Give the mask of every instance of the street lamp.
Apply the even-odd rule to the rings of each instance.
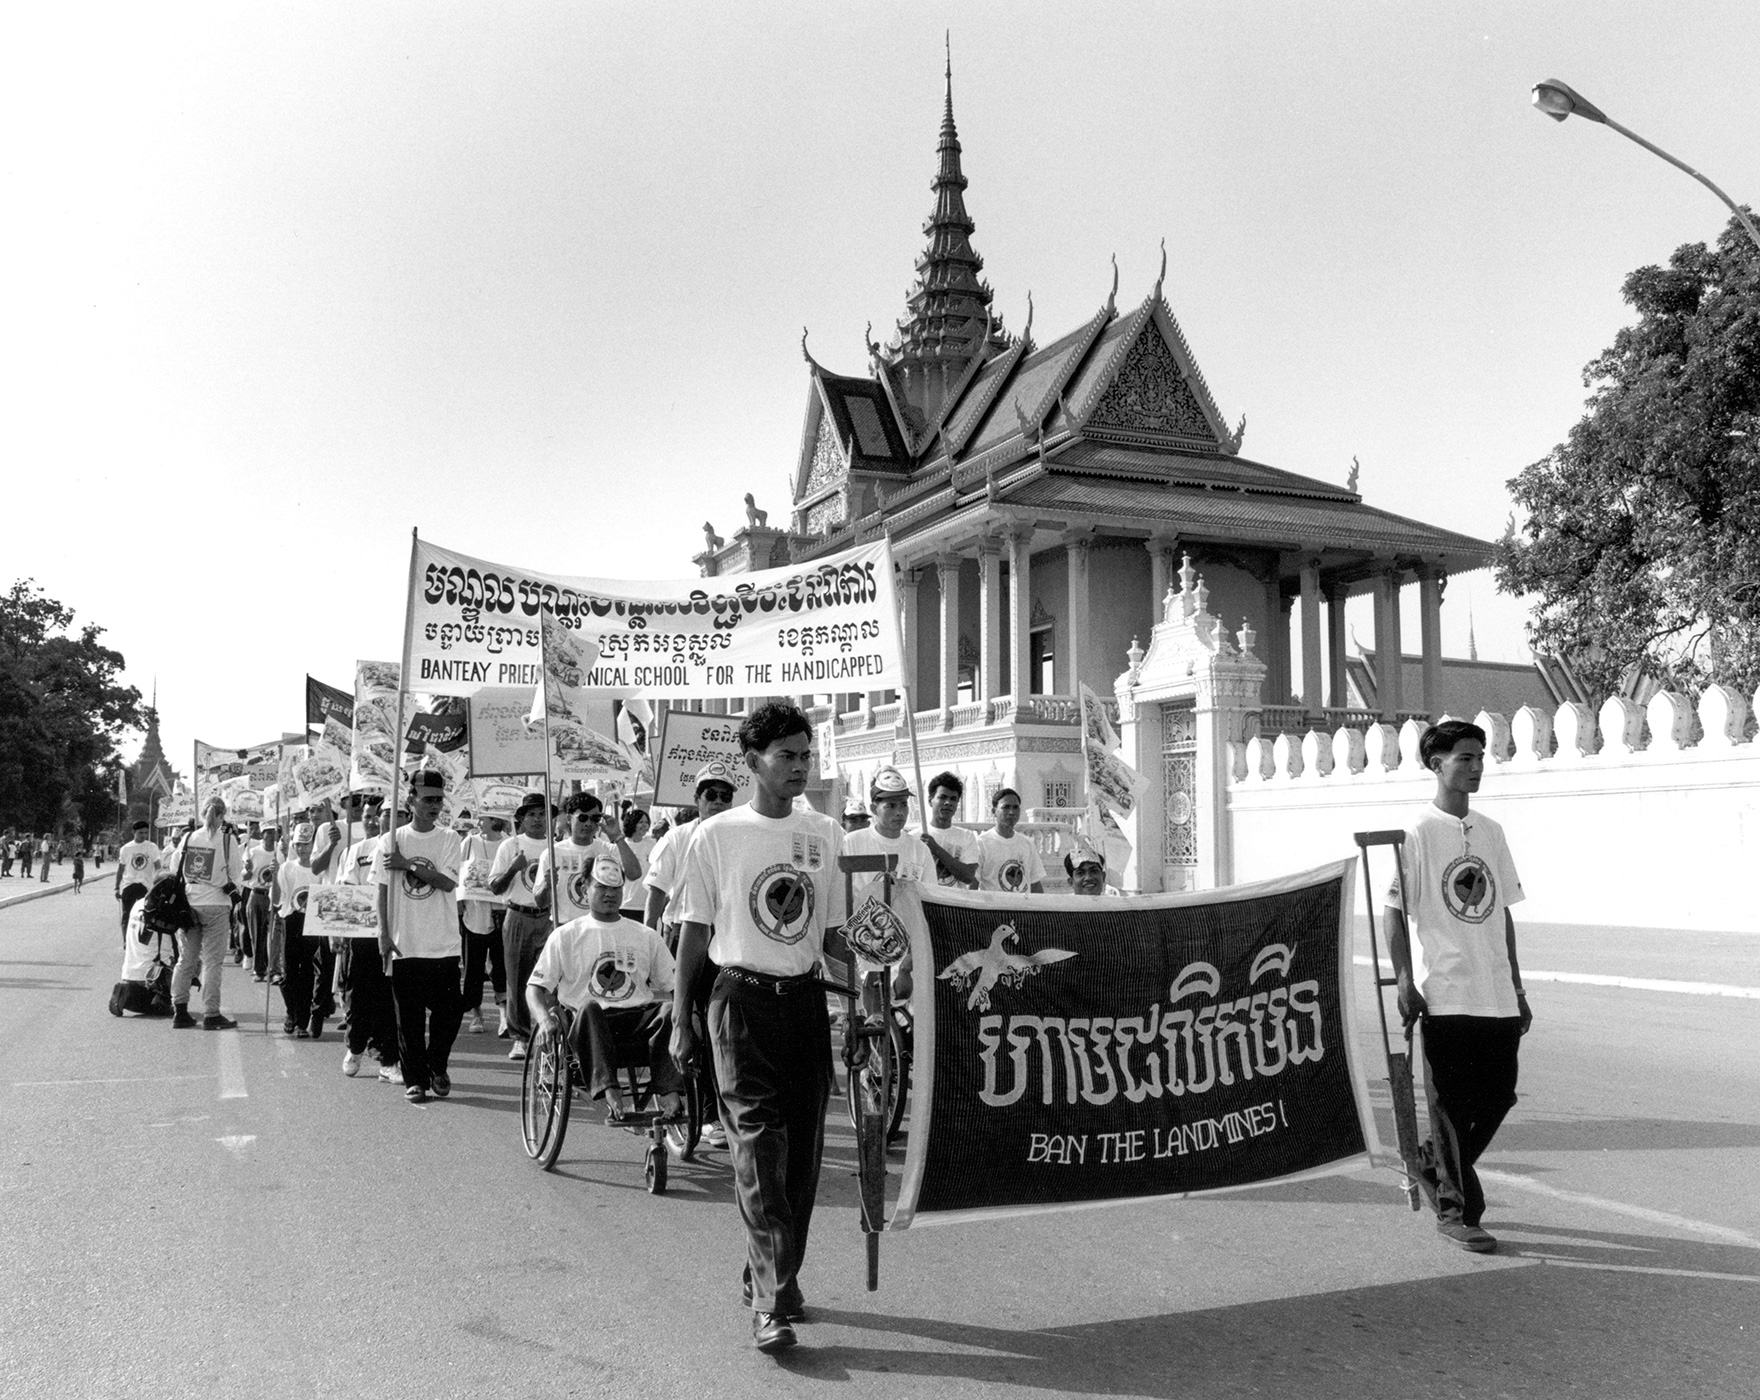
[[[1549,79],[1534,86],[1531,95],[1533,106],[1560,123],[1573,114],[1609,127],[1691,176],[1713,192],[1740,219],[1756,246],[1760,249],[1760,232],[1746,213],[1714,183],[1699,172],[1611,118],[1561,80]]]

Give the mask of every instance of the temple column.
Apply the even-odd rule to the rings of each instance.
[[[1391,567],[1376,576],[1375,583],[1376,618],[1375,623],[1376,673],[1378,704],[1383,722],[1397,725],[1397,711],[1403,708],[1402,685],[1402,648],[1400,636],[1400,572]]]
[[[1323,668],[1321,650],[1322,629],[1321,606],[1322,602],[1318,561],[1311,558],[1302,564],[1300,571],[1301,628],[1302,648],[1302,699],[1310,723],[1316,727],[1324,722],[1324,700],[1322,692]]]
[[[1334,584],[1326,590],[1327,604],[1328,664],[1328,703],[1335,708],[1348,707],[1348,687],[1346,677],[1346,649],[1347,645],[1346,612],[1348,589],[1344,585]]]
[[[1261,632],[1259,653],[1267,668],[1263,694],[1265,704],[1282,704],[1287,690],[1288,613],[1286,601],[1281,594],[1281,582],[1274,567],[1271,576],[1264,582],[1265,624]]]
[[[960,555],[949,552],[936,555],[940,601],[939,702],[945,725],[949,709],[957,702],[959,658],[960,580]]]
[[[1166,535],[1153,535],[1145,543],[1151,562],[1152,610],[1152,625],[1163,621],[1166,596],[1170,589],[1173,577],[1173,556],[1178,546],[1177,537]]]
[[[986,701],[1001,693],[1001,669],[1003,621],[999,545],[993,537],[985,536],[979,543],[980,628],[980,674],[975,696]]]
[[[1010,671],[1010,692],[1018,708],[1030,694],[1031,604],[1031,546],[1033,527],[1029,524],[1020,524],[1010,529],[1005,536],[1010,574],[1009,603]]]
[[[1079,530],[1066,535],[1067,576],[1068,650],[1070,677],[1064,693],[1077,696],[1085,671],[1088,635],[1092,629],[1089,608],[1089,553],[1093,539],[1092,530]]]
[[[1440,614],[1444,576],[1440,570],[1433,567],[1425,567],[1419,571],[1419,581],[1423,703],[1433,722],[1442,714],[1441,683],[1441,637]]]
[[[920,703],[918,694],[917,657],[921,620],[919,588],[923,575],[923,570],[913,567],[901,570],[901,640],[903,677],[909,696],[909,705],[913,707]]]

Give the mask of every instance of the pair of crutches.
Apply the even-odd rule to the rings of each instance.
[[[1375,896],[1370,874],[1369,849],[1375,846],[1391,846],[1399,873],[1400,908],[1410,937],[1410,918],[1400,853],[1407,834],[1402,830],[1356,832],[1354,838],[1360,850],[1369,931],[1376,1002],[1387,1065],[1398,1151],[1403,1165],[1402,1184],[1413,1212],[1421,1209],[1420,1180],[1422,1149],[1417,1124],[1412,1062],[1414,1024],[1404,1024],[1404,1051],[1395,1049],[1385,1012],[1385,989],[1397,985],[1397,977],[1383,974],[1375,917]]]

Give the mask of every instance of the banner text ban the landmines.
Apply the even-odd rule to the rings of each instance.
[[[1128,1102],[1203,1094],[1216,1085],[1279,1075],[1286,1067],[1320,1060],[1324,1054],[1318,981],[1306,980],[1230,1000],[1163,1012],[1156,1002],[1141,1016],[1095,1017],[1008,1016],[989,1014],[979,1018],[978,1036],[985,1080],[979,1098],[989,1108],[1007,1107],[1021,1100],[1036,1072],[1042,1105],[1053,1104],[1060,1065],[1064,1102],[1073,1105],[1080,1099],[1096,1107],[1113,1102],[1121,1093]],[[1007,1090],[998,1088],[998,1050],[1006,1037],[1011,1083]]]
[[[1244,1109],[1167,1128],[1089,1134],[1031,1133],[1026,1158],[1028,1164],[1086,1166],[1091,1146],[1095,1149],[1098,1165],[1118,1165],[1207,1151],[1225,1143],[1232,1145],[1288,1126],[1281,1099]]]

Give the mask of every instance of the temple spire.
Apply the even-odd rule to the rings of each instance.
[[[992,289],[978,277],[984,264],[969,242],[975,226],[965,208],[963,196],[968,183],[961,168],[961,149],[952,106],[950,34],[947,41],[944,110],[937,147],[937,169],[931,185],[935,202],[923,229],[928,241],[916,263],[917,277],[907,297],[907,314],[897,322],[898,332],[885,348],[884,361],[902,380],[902,397],[908,411],[920,417],[918,430],[936,421],[944,405],[944,401],[974,357],[983,352],[986,338],[993,352],[1009,345],[999,318],[991,313]]]

